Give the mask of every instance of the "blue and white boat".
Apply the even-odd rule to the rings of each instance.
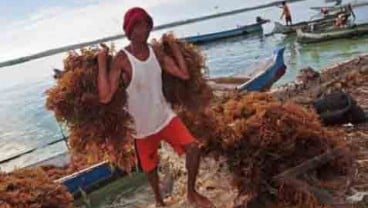
[[[223,31],[194,36],[186,37],[182,38],[182,39],[187,41],[188,42],[196,44],[203,44],[232,37],[241,36],[247,35],[255,33],[262,33],[263,31],[262,25],[270,21],[267,20],[259,19],[258,18],[257,23],[256,23],[249,25],[241,26],[237,28]]]
[[[86,192],[90,192],[94,190],[100,186],[107,183],[112,180],[127,175],[127,173],[116,167],[107,161],[103,161],[101,162],[86,168],[67,176],[55,180],[56,183],[61,183],[66,186],[69,192],[76,196],[80,195],[81,191]],[[34,167],[46,165],[53,165],[57,167],[62,167],[69,164],[70,160],[70,156],[69,153],[63,153],[37,163],[32,164],[26,167]]]
[[[285,73],[287,68],[284,62],[283,56],[285,48],[277,48],[274,52],[271,58],[268,59],[257,64],[255,68],[250,73],[242,75],[235,75],[230,77],[226,77],[214,78],[208,79],[208,83],[214,90],[223,91],[229,90],[246,91],[264,91],[270,89],[274,83],[282,77]]]
[[[268,89],[278,80],[285,74],[287,66],[284,63],[283,53],[284,55],[285,48],[279,48],[274,51],[274,53],[272,59],[270,60],[273,60],[266,65],[261,71],[256,71],[250,79],[246,82],[237,87],[238,92],[239,91],[263,91]]]

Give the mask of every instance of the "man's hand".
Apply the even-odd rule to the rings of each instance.
[[[107,58],[109,53],[109,49],[105,44],[101,43],[100,45],[101,47],[98,52],[97,57],[98,62],[100,66],[104,66],[103,67],[99,67],[100,71],[102,69],[106,69]]]
[[[171,34],[164,34],[162,38],[164,42],[168,43],[174,57],[165,56],[164,62],[169,73],[180,78],[184,80],[188,80],[190,77],[189,75],[187,66],[183,55],[180,49],[178,44],[175,40],[175,37]]]
[[[118,70],[108,70],[108,60],[109,48],[104,44],[100,44],[101,48],[99,50],[97,54],[98,66],[98,80],[97,78],[98,87],[99,99],[101,103],[109,103],[118,86],[118,79],[120,76],[120,71]]]
[[[176,42],[172,41],[169,40],[171,39],[173,40],[174,38],[172,34],[163,34],[163,37],[162,38],[164,42],[167,42],[170,47],[173,51],[175,54],[175,52],[179,52],[181,53]]]

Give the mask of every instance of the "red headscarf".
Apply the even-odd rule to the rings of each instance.
[[[125,13],[124,18],[123,29],[127,37],[130,38],[130,35],[133,28],[135,24],[139,21],[147,21],[151,28],[153,27],[153,21],[150,15],[143,9],[138,7],[135,7],[130,9]]]

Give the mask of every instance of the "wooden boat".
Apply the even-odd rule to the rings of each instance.
[[[258,65],[251,73],[246,76],[244,75],[240,76],[224,77],[208,79],[208,83],[214,90],[221,91],[231,90],[246,91],[262,91],[270,89],[274,83],[278,80],[284,75],[286,68],[283,57],[284,52],[285,48],[280,48],[275,50],[273,56],[265,62]]]
[[[268,66],[262,71],[258,72],[252,76],[250,80],[239,86],[237,88],[238,91],[262,91],[270,89],[274,83],[282,77],[285,73],[287,68],[284,62],[283,53],[284,55],[285,48],[279,48],[274,51],[274,54],[272,58],[272,62],[266,65]]]
[[[81,192],[90,192],[103,185],[113,180],[126,175],[127,173],[113,166],[107,161],[103,161],[101,162],[67,176],[58,179],[53,182],[61,183],[67,187],[68,191],[76,197],[80,196]],[[66,165],[70,162],[70,157],[69,153],[62,153],[43,161],[32,164],[26,167],[35,167],[45,165],[54,165],[58,167],[62,167]]]
[[[278,22],[275,22],[274,25],[273,33],[290,34],[296,33],[297,28],[298,29],[302,29],[303,30],[313,25],[313,26],[315,29],[324,28],[333,25],[334,21],[338,14],[341,14],[341,12],[337,12],[332,14],[327,15],[322,18],[317,19],[309,21],[305,21],[301,22],[288,26],[282,24]],[[347,15],[350,16],[350,13]]]
[[[320,31],[314,32],[307,32],[300,29],[297,30],[297,41],[300,43],[309,43],[325,41],[335,39],[345,38],[349,38],[355,36],[359,36],[368,34],[368,23],[364,23],[366,24],[352,25],[345,28],[336,28],[329,30]]]
[[[333,25],[334,19],[326,19],[328,20],[319,21],[313,22],[315,21],[306,22],[302,22],[289,26],[284,25],[278,22],[275,22],[274,25],[275,25],[274,28],[273,33],[279,33],[287,35],[290,34],[295,34],[298,28],[299,29],[306,29],[312,26],[316,28],[322,28],[324,27]]]
[[[98,186],[109,181],[118,175],[120,176],[125,175],[120,171],[119,171],[108,162],[104,160],[104,162],[99,163],[68,176],[55,180],[55,182],[64,184],[67,187],[68,191],[74,195],[78,195],[82,191],[87,192],[91,191]]]
[[[242,26],[237,28],[213,33],[206,34],[187,37],[181,38],[188,42],[196,44],[203,44],[227,38],[246,35],[254,33],[262,33],[263,31],[262,25],[270,21],[266,20],[261,20],[256,23],[249,25]]]

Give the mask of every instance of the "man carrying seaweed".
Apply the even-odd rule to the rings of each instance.
[[[117,90],[121,78],[127,83],[128,105],[128,110],[134,121],[136,150],[140,161],[141,167],[146,174],[155,196],[157,206],[165,206],[159,188],[159,179],[157,171],[159,142],[163,141],[168,142],[175,150],[179,154],[186,153],[186,167],[188,172],[187,191],[187,198],[189,202],[198,207],[213,207],[212,203],[205,197],[199,194],[195,189],[195,184],[200,162],[200,152],[195,139],[170,107],[163,94],[162,81],[162,69],[173,76],[186,80],[190,79],[184,58],[175,42],[170,44],[171,48],[175,57],[174,59],[167,55],[155,50],[147,42],[150,33],[153,27],[153,20],[146,11],[141,8],[135,7],[127,11],[124,17],[123,29],[130,42],[130,44],[116,54],[113,60],[109,73],[107,67],[108,48],[104,44],[98,54],[98,63],[99,67],[98,78],[98,87],[100,102],[105,103],[109,103]],[[161,68],[158,60],[162,60],[163,67]]]

